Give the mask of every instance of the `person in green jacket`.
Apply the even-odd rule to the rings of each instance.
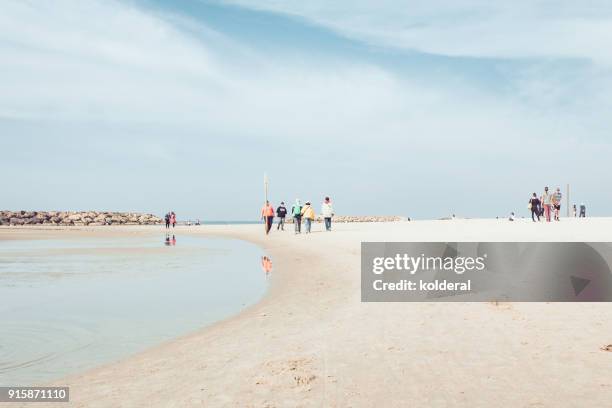
[[[296,198],[294,206],[292,206],[291,213],[294,219],[294,228],[295,234],[297,234],[301,233],[302,205],[301,207],[300,200]]]

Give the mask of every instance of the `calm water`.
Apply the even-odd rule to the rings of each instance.
[[[38,384],[118,359],[232,315],[260,299],[266,289],[266,274],[262,269],[262,252],[258,247],[241,241],[183,236],[161,237],[106,239],[0,241],[0,386]]]

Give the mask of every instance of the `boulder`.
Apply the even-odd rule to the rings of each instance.
[[[14,218],[10,218],[10,224],[13,225],[22,225],[24,224],[24,220],[20,218],[12,217]]]
[[[80,214],[76,213],[73,213],[68,216],[69,217],[64,218],[71,221],[77,221],[81,220],[82,216]]]

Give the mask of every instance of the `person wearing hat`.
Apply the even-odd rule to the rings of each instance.
[[[279,222],[278,220],[277,230],[280,230],[279,229],[284,231],[285,218],[287,213],[287,210],[284,204],[284,202],[281,202],[279,206],[276,210],[277,218],[278,216]]]
[[[312,207],[311,206],[309,201],[307,201],[301,211],[301,214],[304,220],[306,230],[306,234],[311,232],[311,225],[315,218],[315,213]]]

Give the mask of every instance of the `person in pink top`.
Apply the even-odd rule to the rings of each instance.
[[[262,208],[261,212],[261,216],[265,223],[265,231],[266,235],[268,235],[270,231],[273,222],[274,216],[274,209],[268,200],[265,204]]]
[[[170,219],[170,223],[171,223],[173,228],[175,227],[176,223],[176,214],[173,212],[171,212]]]

